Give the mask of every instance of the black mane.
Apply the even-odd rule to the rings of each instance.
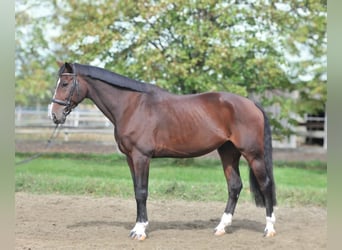
[[[145,83],[135,80],[129,78],[110,71],[98,67],[74,63],[74,69],[76,74],[80,74],[86,76],[99,80],[103,81],[109,84],[114,86],[131,90],[139,92],[149,92],[152,88],[156,88],[155,87],[154,85]]]

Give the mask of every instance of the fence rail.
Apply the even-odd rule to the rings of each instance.
[[[70,113],[66,121],[63,125],[63,130],[66,138],[71,134],[85,133],[102,134],[113,134],[113,124],[103,115],[101,111],[96,108],[90,108],[78,107],[71,113]],[[326,126],[326,118],[316,117],[306,117],[304,122],[300,124],[296,129],[298,133],[282,141],[274,141],[273,145],[277,148],[295,148],[306,141],[307,138],[314,138],[323,139],[324,142],[322,146],[326,149],[327,147],[326,137],[327,139]],[[54,127],[49,113],[49,107],[37,109],[16,107],[15,112],[15,121],[16,133],[40,133],[39,129],[43,128]]]
[[[109,128],[114,128],[111,122],[97,109],[76,108],[72,113],[70,113],[63,127],[66,128],[89,129],[94,129],[100,128],[104,129]],[[24,108],[19,107],[15,109],[15,126],[19,128],[22,127],[50,127],[52,123],[52,120],[49,113],[49,108],[38,109],[34,109]]]

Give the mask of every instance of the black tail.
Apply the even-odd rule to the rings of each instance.
[[[264,118],[264,158],[266,170],[266,174],[267,174],[271,182],[272,191],[272,195],[273,205],[276,205],[276,198],[275,185],[273,173],[272,147],[272,139],[271,130],[268,118],[265,112],[261,106],[259,104],[255,103],[256,106],[262,111]],[[254,196],[256,205],[264,207],[265,205],[265,200],[264,196],[261,191],[258,183],[257,182],[256,178],[252,170],[250,168],[250,189]]]

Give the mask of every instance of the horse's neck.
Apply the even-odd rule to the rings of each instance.
[[[105,83],[101,82],[102,83],[95,83],[89,84],[88,93],[87,97],[93,101],[94,103],[113,124],[117,126],[117,123],[120,119],[122,115],[127,108],[128,105],[132,105],[132,102],[139,93],[121,89],[109,85]]]

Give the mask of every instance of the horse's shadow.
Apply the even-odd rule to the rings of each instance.
[[[158,231],[163,230],[201,230],[210,229],[213,231],[219,222],[221,220],[219,219],[201,220],[187,221],[150,221],[148,228],[148,232]],[[68,229],[91,227],[111,226],[116,227],[122,227],[128,230],[130,230],[134,227],[134,223],[130,222],[120,221],[101,221],[83,221],[67,226]],[[243,229],[245,230],[259,232],[263,230],[264,225],[260,222],[247,219],[235,219],[232,225],[227,228],[227,233],[232,233]]]

